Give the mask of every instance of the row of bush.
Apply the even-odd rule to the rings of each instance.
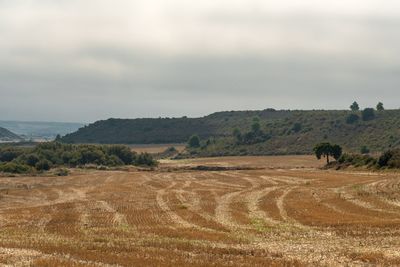
[[[156,165],[156,161],[147,153],[138,154],[132,151],[129,147],[121,145],[81,145],[63,144],[56,142],[42,143],[32,148],[12,147],[14,146],[0,148],[0,172],[25,173],[34,170],[41,171],[45,171],[55,167],[63,166],[72,167],[83,166],[89,164],[108,166],[135,165],[140,166],[152,166]]]
[[[382,169],[386,168],[391,169],[400,169],[400,149],[393,149],[385,152],[378,158],[375,158],[369,155],[351,154],[343,154],[338,160],[339,163],[349,166],[349,165],[357,167],[365,167]]]

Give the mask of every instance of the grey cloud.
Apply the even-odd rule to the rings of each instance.
[[[0,45],[0,119],[79,121],[87,122],[112,117],[200,116],[219,110],[278,108],[308,109],[317,108],[346,108],[354,100],[359,100],[360,104],[371,106],[382,100],[387,107],[396,108],[400,106],[396,101],[400,96],[400,38],[397,33],[400,21],[396,16],[378,14],[358,15],[333,13],[327,14],[314,9],[309,12],[277,13],[238,8],[227,9],[215,8],[204,8],[197,14],[194,8],[187,14],[178,14],[175,9],[148,11],[149,15],[137,20],[130,21],[120,6],[108,14],[106,9],[92,16],[85,13],[90,1],[77,11],[77,21],[71,21],[73,7],[79,8],[81,1],[60,1],[47,1],[39,1],[41,9],[25,24],[15,15],[2,12],[7,17],[0,20],[0,33],[4,38]],[[19,10],[9,1],[0,1],[0,6],[7,4],[11,13]],[[69,8],[65,19],[59,19],[62,4]],[[121,20],[109,21],[119,12],[123,13]],[[44,15],[43,20],[37,18],[41,11]],[[135,1],[138,7],[145,2]],[[180,1],[172,1],[177,6]]]
[[[394,105],[392,96],[398,94],[399,72],[371,62],[331,58],[314,58],[309,55],[284,58],[280,57],[262,58],[251,56],[218,58],[212,57],[190,57],[172,58],[149,55],[137,57],[132,55],[130,60],[125,57],[126,74],[117,81],[110,80],[105,76],[92,76],[82,75],[80,71],[70,74],[50,69],[41,69],[39,73],[47,73],[47,76],[32,76],[25,78],[20,71],[6,73],[6,77],[0,76],[2,88],[10,88],[11,94],[4,94],[10,99],[0,108],[10,110],[15,107],[15,98],[21,106],[32,106],[36,107],[28,114],[47,117],[58,115],[64,120],[89,121],[104,117],[125,117],[201,115],[222,109],[250,109],[271,107],[282,108],[325,108],[346,107],[351,99],[359,99],[371,105],[381,99],[389,104]],[[135,71],[137,66],[141,66],[139,76]],[[20,90],[12,90],[14,86]],[[3,109],[1,114],[7,114]]]

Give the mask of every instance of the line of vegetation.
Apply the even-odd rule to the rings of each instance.
[[[374,108],[369,107],[363,108],[355,101],[349,110],[280,110],[268,109],[257,111],[233,111],[219,112],[200,118],[185,118],[131,119],[112,119],[96,122],[80,129],[76,132],[60,138],[60,142],[71,143],[130,144],[185,143],[193,134],[199,137],[199,142],[193,144],[182,157],[192,157],[249,155],[313,154],[312,148],[316,143],[329,142],[341,144],[344,150],[354,153],[359,152],[361,147],[367,143],[372,154],[400,146],[400,138],[397,133],[400,126],[400,110],[386,110],[381,102]]]
[[[370,169],[375,169],[379,170],[386,169],[400,169],[400,149],[392,149],[387,151],[383,153],[378,157],[374,157],[368,154],[368,148],[363,146],[360,153],[342,153],[342,148],[338,145],[333,145],[329,143],[319,143],[314,148],[314,152],[317,158],[317,159],[326,158],[327,162],[326,166],[330,168],[334,168],[338,169],[352,167],[362,167]],[[330,162],[329,157],[333,157],[336,161],[334,162]]]
[[[258,155],[281,155],[312,154],[314,144],[330,142],[340,144],[346,152],[359,153],[362,149],[362,154],[371,153],[378,153],[394,148],[400,147],[400,138],[397,133],[400,126],[400,110],[385,110],[381,102],[377,104],[376,108],[365,108],[361,110],[357,102],[353,102],[348,111],[326,111],[322,110],[304,111],[276,111],[271,109],[260,111],[222,112],[213,114],[203,118],[203,128],[208,130],[208,123],[213,123],[215,132],[205,136],[203,132],[192,131],[189,136],[194,136],[193,143],[189,142],[186,151],[177,155],[177,158]]]
[[[125,165],[148,166],[155,166],[157,163],[150,154],[144,153],[138,154],[132,151],[129,147],[121,145],[80,145],[64,144],[56,142],[49,142],[40,144],[34,147],[22,147],[10,146],[0,147],[0,172],[15,173],[27,173],[47,171],[52,168],[69,167],[73,168],[88,165],[104,166],[115,167]]]

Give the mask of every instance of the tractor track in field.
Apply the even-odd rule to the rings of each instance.
[[[270,163],[280,167],[249,168],[245,170],[198,170],[192,166],[181,168],[179,161],[168,162],[168,171],[73,171],[69,177],[24,177],[0,178],[0,266],[210,266],[359,266],[400,266],[400,180],[396,173],[379,173],[319,170],[306,164],[307,168],[299,168],[279,161],[272,157]],[[208,166],[233,166],[233,162],[242,166],[252,160],[259,163],[261,159],[237,158],[213,158],[194,161]],[[174,172],[173,163],[180,167]]]

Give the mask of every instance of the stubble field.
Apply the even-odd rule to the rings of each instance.
[[[133,169],[118,171],[75,170],[68,177],[0,177],[0,265],[8,266],[311,266],[341,266],[400,265],[400,176],[395,173],[318,170],[319,164],[313,157],[303,156],[288,157],[242,157],[202,159],[162,162],[159,168],[153,171],[141,171]],[[219,169],[203,167],[218,165]],[[204,166],[197,169],[191,168],[199,165]]]

